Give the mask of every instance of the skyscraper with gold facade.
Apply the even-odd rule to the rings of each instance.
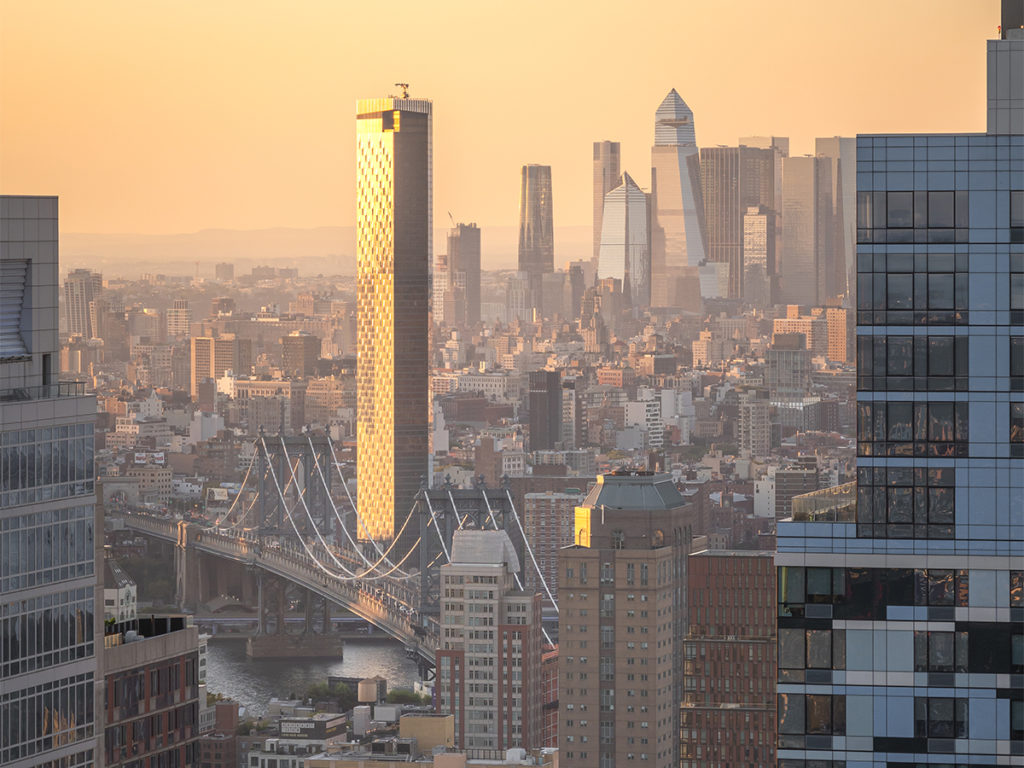
[[[411,511],[414,497],[428,466],[428,276],[431,257],[432,206],[432,106],[430,100],[389,97],[357,101],[357,411],[358,504],[366,529],[360,529],[360,536],[386,541],[394,537]],[[413,542],[418,532],[411,523],[402,538]],[[400,543],[395,552],[402,555],[405,547]]]

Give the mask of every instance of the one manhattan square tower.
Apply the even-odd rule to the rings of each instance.
[[[358,499],[360,517],[368,528],[359,534],[379,541],[395,538],[412,509],[413,501],[428,467],[428,287],[432,237],[432,107],[430,100],[388,97],[357,102],[357,425]],[[419,532],[410,524],[398,549],[403,554]]]

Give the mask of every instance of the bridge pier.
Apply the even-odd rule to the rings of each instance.
[[[176,589],[175,599],[178,606],[182,611],[195,611],[201,601],[202,569],[202,559],[200,553],[191,546],[196,538],[195,527],[183,522],[178,522],[177,537],[174,553]]]
[[[257,624],[256,635],[263,635],[265,631],[264,618],[264,581],[263,572],[259,571],[256,575],[257,601],[257,613],[258,619]]]

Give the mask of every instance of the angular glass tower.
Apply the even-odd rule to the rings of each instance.
[[[97,520],[93,460],[96,397],[84,395],[84,385],[58,382],[54,363],[58,358],[58,202],[56,197],[0,196],[0,765],[21,768],[52,765],[87,766],[102,764],[97,736],[102,732],[100,653],[103,646],[102,589],[97,589],[96,549],[102,546],[102,520]]]
[[[675,304],[675,285],[687,267],[696,267],[706,260],[703,205],[699,157],[696,143],[693,113],[676,91],[672,89],[655,112],[655,143],[652,149],[652,191],[655,227],[653,247],[652,302],[655,306],[669,306]]]
[[[648,195],[635,183],[628,173],[624,173],[620,184],[606,194],[605,200],[598,266],[598,279],[613,278],[622,282],[623,293],[633,307],[645,307],[650,305],[651,280],[651,261]]]
[[[357,108],[357,458],[359,514],[368,529],[359,533],[374,540],[388,540],[394,537],[411,511],[422,477],[427,473],[428,439],[428,281],[432,235],[432,105],[428,99],[390,98],[359,100]],[[403,539],[414,542],[416,533],[410,524]]]
[[[1004,37],[989,43],[990,124],[987,134],[863,135],[857,138],[857,248],[858,464],[856,485],[795,498],[793,520],[778,525],[778,762],[781,767],[811,765],[1020,765],[1024,755],[1024,162],[1024,30],[1006,25],[1006,10],[1024,12],[1024,0],[1004,4]],[[1012,67],[993,64],[1003,56]]]

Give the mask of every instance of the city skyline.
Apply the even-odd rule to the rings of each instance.
[[[44,191],[60,195],[66,232],[180,233],[212,228],[352,226],[352,157],[345,150],[349,106],[361,93],[393,91],[391,80],[412,80],[412,94],[429,93],[438,105],[437,209],[486,226],[515,224],[518,169],[523,163],[551,163],[560,188],[556,221],[581,226],[591,221],[592,158],[587,145],[604,138],[622,143],[622,161],[643,188],[648,185],[649,114],[673,85],[702,121],[698,146],[735,145],[738,136],[763,132],[793,137],[793,154],[814,151],[813,137],[885,130],[930,132],[979,130],[978,110],[948,111],[942,94],[955,89],[966,103],[984,104],[980,43],[995,33],[998,3],[912,3],[863,8],[797,5],[785,16],[753,4],[739,5],[723,19],[712,2],[670,11],[665,19],[641,13],[605,30],[577,24],[573,11],[553,15],[539,28],[529,7],[498,40],[471,40],[485,65],[451,83],[445,45],[433,46],[426,61],[415,44],[395,60],[393,72],[375,73],[372,81],[350,75],[366,44],[331,48],[339,30],[325,7],[312,3],[282,17],[269,6],[246,5],[245,35],[237,34],[239,5],[197,10],[119,6],[104,15],[61,3],[52,23],[40,24],[38,6],[5,5],[0,14],[5,28],[0,71],[19,72],[18,79],[0,77],[0,99],[9,107],[0,118],[0,193]],[[678,35],[673,55],[642,50],[643,69],[659,73],[638,85],[608,60],[603,36],[625,34]],[[526,84],[544,81],[533,62],[506,68],[508,48],[529,26],[557,51],[555,76],[540,90]],[[500,9],[464,12],[461,24],[438,25],[421,10],[407,9],[396,35],[404,40],[425,28],[466,40],[466,26],[499,22]],[[528,106],[509,119],[500,157],[486,151],[494,135],[471,129],[478,117],[496,110],[479,95],[495,92]],[[594,89],[586,136],[574,124],[539,122],[567,93]],[[933,76],[915,76],[912,89],[881,89],[867,84],[885,71],[906,70],[910,61]],[[773,50],[776,82],[798,83],[798,88],[749,88],[750,77]],[[708,57],[729,57],[736,63],[708,78],[692,76]],[[867,34],[875,38],[878,64],[866,70],[856,51]],[[360,7],[354,19],[374,28],[385,22],[378,11]],[[282,65],[267,71],[258,54],[265,49],[282,53]],[[827,56],[833,67],[805,68],[806,57]],[[801,105],[815,92],[813,114]],[[724,96],[743,88],[743,100]]]
[[[516,6],[513,18],[490,6],[350,8],[340,37],[329,0],[278,9],[267,0],[177,6],[108,0],[89,19],[58,12],[39,50],[0,40],[0,72],[13,60],[38,95],[24,118],[0,114],[0,177],[9,165],[5,126],[35,125],[60,146],[29,158],[20,193],[0,198],[0,765],[274,767],[383,768],[399,761],[448,768],[857,768],[1024,764],[1024,0],[996,0],[960,74],[985,91],[976,101],[917,47],[960,19],[949,0],[826,5],[803,21],[803,0],[626,9]],[[142,224],[196,215],[337,216],[331,226],[203,230],[269,240],[259,253],[201,248],[189,235],[95,235],[95,243],[180,238],[177,254],[98,255],[60,267],[65,191],[52,171],[70,157],[66,173],[103,204],[111,190],[133,204],[90,209],[95,223],[124,215]],[[103,52],[81,59],[84,74],[120,59],[121,67],[65,98],[80,70],[67,67],[56,90],[37,87],[67,60],[59,42],[76,20],[75,35]],[[631,70],[609,74],[606,33],[645,40]],[[893,133],[904,108],[941,86],[942,118],[918,108],[923,127]],[[492,270],[506,226],[486,222],[518,212],[515,268]],[[339,240],[335,250],[294,249],[269,234],[319,232]],[[93,116],[119,88],[125,99],[102,118],[115,127],[91,153]],[[156,208],[138,180],[173,194],[175,173],[192,184]],[[187,80],[207,109],[169,114]],[[408,82],[366,86],[385,58]],[[56,104],[88,105],[79,124],[43,113]],[[346,107],[327,147],[318,124],[340,104]],[[461,89],[487,83],[464,120]],[[0,30],[34,13],[0,6]],[[0,79],[0,105],[20,109],[14,86]],[[273,119],[241,107],[248,97],[275,105]],[[737,108],[743,115],[726,141],[715,138]],[[560,248],[554,222],[582,237]],[[190,166],[199,145],[213,153],[200,172]],[[118,166],[152,148],[130,178]],[[871,100],[851,127],[836,117]],[[81,127],[77,144],[50,128]],[[885,38],[898,18],[906,25],[900,41]],[[631,128],[606,131],[610,114]],[[167,124],[146,127],[154,107]],[[505,210],[505,184],[520,200]],[[355,196],[337,194],[341,173]]]

